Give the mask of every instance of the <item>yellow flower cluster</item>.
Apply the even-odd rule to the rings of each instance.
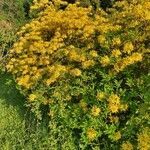
[[[98,55],[97,51],[93,50],[92,49],[89,53],[91,56],[95,58],[99,56]]]
[[[81,73],[80,69],[76,68],[75,68],[71,70],[70,69],[70,73],[74,76],[80,76],[81,74]]]
[[[10,50],[10,59],[7,66],[8,71],[12,72],[15,76],[18,84],[28,89],[35,85],[44,77],[43,83],[49,86],[50,85],[62,78],[65,74],[69,74],[75,77],[78,77],[82,75],[82,70],[88,69],[93,67],[100,61],[101,65],[105,67],[109,65],[113,65],[111,61],[111,57],[116,57],[116,62],[114,63],[114,71],[119,72],[123,70],[128,66],[142,60],[142,53],[135,52],[128,56],[121,58],[122,52],[128,53],[129,54],[133,51],[134,47],[133,48],[134,43],[130,42],[125,42],[123,51],[118,47],[122,44],[122,40],[118,36],[113,38],[110,46],[106,36],[109,31],[113,32],[120,30],[120,25],[115,25],[107,18],[107,14],[100,9],[94,14],[92,12],[92,8],[90,7],[87,8],[79,7],[78,4],[69,4],[64,11],[55,6],[56,1],[50,2],[47,0],[43,1],[35,1],[34,7],[42,7],[46,4],[46,8],[40,13],[39,17],[35,19],[31,22],[25,25],[18,34],[20,37],[19,41],[15,43],[13,49]],[[108,47],[111,49],[113,49],[111,54],[103,55],[102,51],[98,49],[95,50],[95,44],[96,40],[101,47]],[[59,5],[62,3],[57,1]],[[94,38],[96,34],[97,38]],[[78,63],[78,67],[76,66]]]
[[[112,18],[101,9],[99,9],[95,12],[91,7],[79,7],[78,3],[72,4],[68,4],[61,1],[54,0],[50,2],[47,0],[40,0],[38,1],[34,1],[34,6],[30,9],[34,10],[39,9],[43,10],[38,16],[29,23],[22,27],[20,32],[18,32],[19,39],[10,51],[9,60],[7,66],[8,71],[13,74],[18,84],[24,89],[31,90],[40,84],[45,87],[58,86],[60,81],[71,80],[76,78],[81,79],[90,69],[92,70],[95,66],[98,71],[102,68],[107,72],[113,72],[117,73],[123,71],[126,67],[142,60],[144,55],[140,52],[143,47],[140,43],[144,43],[144,39],[149,35],[144,30],[150,31],[148,27],[144,27],[143,31],[137,29],[135,30],[140,32],[137,37],[135,32],[135,39],[126,33],[133,25],[132,20],[129,25],[124,22],[124,16],[137,17],[134,12],[135,6],[126,1],[127,6],[123,4],[123,2],[116,2],[117,7],[123,7],[123,13],[116,11],[112,12]],[[118,95],[113,94],[108,97],[108,107],[110,114],[116,113],[119,111],[127,111],[128,105],[122,104]],[[59,90],[48,96],[48,99],[58,98],[62,98],[69,101],[73,98],[65,91],[65,87],[62,86],[62,94]],[[101,110],[98,106],[93,106],[90,111],[90,114],[95,117],[99,116]],[[98,92],[96,96],[96,100],[102,101],[107,98],[105,92]],[[79,105],[85,113],[88,110],[86,102],[80,101]],[[146,9],[147,12],[149,3],[145,0],[147,4],[140,4],[143,2],[137,2],[143,7],[139,9]],[[37,99],[34,95],[29,95],[29,101],[33,101]],[[139,26],[140,22],[144,20],[144,18],[138,17],[137,21]],[[111,118],[112,122],[118,122],[118,117]],[[58,8],[62,4],[67,6],[64,10]],[[121,30],[123,32],[121,36],[115,33]],[[110,33],[114,33],[113,37],[109,37]],[[128,12],[127,5],[128,6],[132,12]],[[146,21],[149,15],[146,14]],[[124,25],[127,27],[124,29]],[[142,35],[140,39],[139,35]],[[46,103],[47,103],[47,96],[46,99]]]
[[[32,102],[33,101],[38,97],[34,94],[30,94],[28,98],[30,102],[31,101]]]
[[[150,6],[150,2],[147,0],[148,1],[144,1],[140,4],[136,4],[138,5],[135,7],[134,6],[133,12],[135,13],[135,17],[138,19],[143,20],[141,21],[146,20],[150,20],[150,9],[149,11]]]
[[[31,12],[35,10],[43,10],[44,9],[53,3],[55,6],[56,7],[58,7],[58,9],[60,5],[67,5],[69,4],[65,1],[59,0],[51,0],[53,1],[45,0],[33,0],[33,4],[30,9]]]
[[[44,77],[43,84],[49,85],[55,82],[65,74],[70,74],[77,77],[81,75],[82,70],[74,67],[76,62],[80,63],[83,69],[89,68],[95,64],[94,59],[99,56],[95,50],[87,49],[87,45],[92,42],[92,36],[97,25],[89,15],[91,12],[91,8],[85,8],[79,7],[75,4],[70,5],[63,11],[57,9],[51,2],[36,20],[35,18],[31,23],[25,25],[22,30],[17,34],[21,36],[18,42],[14,44],[13,48],[10,52],[10,60],[7,66],[8,71],[13,72],[17,79],[18,84],[28,89],[37,84],[40,79]],[[36,4],[47,4],[47,1],[43,1]],[[81,50],[79,44],[80,43],[85,46]],[[66,63],[62,63],[62,59],[66,61]]]
[[[139,134],[138,135],[138,148],[141,150],[149,150],[150,148],[150,129],[147,127],[143,129],[143,131]]]
[[[124,142],[121,146],[121,150],[133,150],[133,145],[128,141]]]
[[[136,0],[122,0],[124,1],[120,1],[116,2],[113,9],[110,9],[112,22],[123,25],[121,29],[122,34],[113,38],[111,44],[112,53],[111,56],[116,58],[114,64],[114,69],[116,72],[120,72],[124,70],[127,66],[131,65],[139,61],[141,61],[144,56],[143,51],[147,51],[148,50],[145,45],[144,43],[146,43],[144,41],[149,38],[149,36],[148,32],[150,31],[149,28],[150,24],[149,19],[150,9],[148,8],[150,4],[149,0],[142,0],[144,1]],[[121,9],[119,11],[115,11],[119,9],[117,8]]]
[[[136,53],[134,53],[130,56],[128,56],[124,58],[119,61],[114,65],[114,69],[116,72],[120,72],[121,71],[125,69],[123,68],[127,68],[126,67],[140,61],[142,61],[142,54],[140,53],[134,52]]]
[[[94,66],[95,63],[94,60],[88,60],[86,61],[85,61],[82,63],[83,69],[86,69],[91,67]]]
[[[97,100],[101,101],[105,98],[106,94],[103,92],[97,92],[96,99],[97,97]]]
[[[108,105],[109,111],[113,113],[117,113],[119,111],[120,107],[120,97],[119,99],[118,95],[114,94],[111,94],[108,100],[109,104]]]
[[[87,131],[87,136],[90,141],[94,140],[96,138],[97,134],[97,133],[93,128],[89,128]]]
[[[41,0],[37,1],[39,0],[34,0],[33,3],[33,4],[30,9],[31,9],[31,11],[39,9],[42,9],[48,6],[49,2],[49,0]]]
[[[121,52],[119,49],[115,49],[113,50],[112,51],[112,57],[118,58],[122,53]]]
[[[102,45],[104,45],[106,41],[106,40],[105,36],[101,35],[99,35],[98,38],[98,42]]]
[[[134,26],[139,25],[140,20],[141,22],[150,20],[150,17],[149,12],[150,12],[149,8],[150,4],[149,0],[142,0],[144,1],[138,0],[133,0],[127,1],[129,0],[124,0],[122,1],[118,1],[120,2],[116,3],[116,7],[122,8],[123,10],[122,12],[118,12],[116,15],[116,18],[120,18],[121,19],[117,21],[120,22],[121,22],[123,17],[126,16],[131,15],[130,18],[132,15],[133,19],[128,22],[126,22],[127,25],[131,27],[136,27]],[[130,11],[130,12],[128,11],[129,9]]]
[[[99,115],[101,111],[101,109],[99,107],[95,106],[93,106],[91,110],[91,115],[93,115],[95,117],[99,116]]]
[[[59,65],[54,65],[56,66],[49,67],[47,68],[49,73],[50,73],[50,76],[47,76],[47,80],[45,80],[46,85],[49,85],[55,82],[60,76],[61,75],[65,72],[67,71],[65,70],[67,70],[65,66]]]
[[[119,37],[115,37],[112,41],[112,45],[115,46],[119,46],[121,43],[121,41]]]
[[[132,43],[130,42],[128,42],[124,45],[123,52],[126,53],[130,54],[134,49],[134,47]]]
[[[101,57],[101,58],[100,62],[103,67],[108,66],[110,64],[110,60],[108,56],[105,56]]]
[[[110,112],[112,113],[116,113],[120,110],[121,111],[126,111],[128,109],[128,105],[126,104],[122,104],[120,100],[120,97],[116,94],[111,94],[108,99],[108,107]]]

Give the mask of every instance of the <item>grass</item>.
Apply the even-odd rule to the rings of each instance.
[[[11,75],[5,73],[1,73],[0,76],[0,89],[3,89],[1,90],[0,91],[0,101],[4,101],[2,102],[6,104],[4,105],[10,105],[15,108],[18,108],[18,112],[20,115],[24,115],[21,113],[24,113],[25,107],[24,108],[25,99],[19,92],[16,88],[15,83],[12,78]]]
[[[52,143],[47,131],[47,128],[41,124],[38,124],[32,113],[26,109],[25,104],[25,99],[23,95],[17,90],[16,85],[11,75],[1,72],[0,75],[0,127],[0,150],[21,150],[19,149],[30,150],[34,149],[37,150],[49,150],[48,146]]]
[[[25,21],[24,7],[23,7],[25,0],[1,0],[0,3],[0,19],[5,20],[6,20],[16,26],[17,26],[23,22]]]
[[[26,117],[28,115],[29,115],[27,110],[25,106],[25,99],[23,95],[17,90],[16,85],[11,75],[2,71],[0,71],[0,123],[0,150],[11,150],[22,149],[26,144],[31,134],[28,135],[29,131],[29,126],[31,126],[30,120],[30,116]],[[28,20],[25,17],[24,7],[23,9],[24,0],[1,0],[0,3],[0,61],[1,61],[4,54],[12,45],[15,39],[15,33],[18,28]]]
[[[1,88],[0,95],[0,136],[0,145],[2,146],[1,149],[4,150],[14,149],[12,146],[16,145],[16,141],[20,141],[19,140],[23,134],[24,131],[22,130],[23,126],[23,115],[25,111],[23,103],[24,102],[24,98],[15,87],[15,84],[12,79],[10,75],[3,73],[1,73],[0,76],[0,90]]]
[[[16,30],[20,27],[20,25],[24,24],[24,22],[26,22],[23,5],[24,5],[25,0],[1,0],[0,3],[0,60],[1,62],[2,58],[8,50],[12,45],[15,39],[15,34]],[[11,75],[5,73],[1,71],[0,72],[0,100],[1,108],[4,106],[5,107],[10,105],[16,109],[17,106],[18,110],[18,113],[23,113],[23,108],[24,98],[15,87],[15,83],[12,79]],[[0,108],[0,111],[1,113],[1,109]]]

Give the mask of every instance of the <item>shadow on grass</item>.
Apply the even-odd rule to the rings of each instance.
[[[3,99],[3,101],[6,105],[10,105],[17,108],[19,115],[21,115],[23,117],[25,113],[26,108],[25,107],[25,98],[19,91],[18,89],[17,91],[16,85],[11,75],[7,73],[1,72],[0,73],[0,101],[2,101]]]
[[[38,120],[37,120],[35,115],[31,111],[31,109],[25,106],[26,102],[26,98],[22,95],[16,87],[16,84],[11,75],[7,73],[4,73],[0,72],[0,101],[1,101],[7,106],[12,106],[16,109],[19,116],[20,116],[20,120],[21,118],[25,121],[26,131],[27,132],[30,134],[32,132],[36,131],[37,125]],[[48,119],[46,117],[40,122],[41,128],[42,128],[48,125],[46,124]],[[45,109],[45,108],[46,107],[42,108]]]

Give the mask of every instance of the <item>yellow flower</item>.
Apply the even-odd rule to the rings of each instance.
[[[111,94],[108,100],[110,101],[108,102],[117,103],[115,104],[120,104],[120,97],[116,94]]]
[[[11,70],[15,67],[13,65],[9,64],[7,65],[6,66],[6,67],[8,71],[13,71]]]
[[[115,38],[114,38],[112,42],[113,45],[117,45],[117,46],[121,44],[121,41],[119,37]]]
[[[117,113],[119,110],[120,106],[118,104],[110,103],[109,104],[109,108],[110,112],[115,113]]]
[[[112,56],[117,58],[118,57],[122,54],[121,53],[119,49],[116,49],[112,51]]]
[[[78,60],[79,56],[75,49],[73,49],[69,52],[69,56],[70,60],[74,60],[74,61]]]
[[[75,68],[71,70],[70,73],[74,76],[80,76],[81,74],[81,70],[77,69],[79,68]]]
[[[123,50],[124,53],[128,53],[129,54],[134,50],[134,46],[133,46],[132,42],[129,42],[125,43]]]
[[[120,98],[117,96],[119,95],[113,94],[112,93],[108,100],[109,104],[108,105],[109,111],[113,113],[117,113],[119,111],[120,107]]]
[[[52,82],[52,80],[51,79],[47,79],[45,82],[48,87]]]
[[[98,42],[103,45],[104,44],[106,40],[105,36],[101,35],[99,35],[98,38]]]
[[[24,75],[26,76],[22,76],[21,78],[18,78],[18,85],[24,86],[24,87],[28,88],[32,85],[29,83],[30,77],[29,75]]]
[[[93,106],[91,110],[91,114],[95,117],[99,116],[99,115],[101,111],[101,109],[96,106]]]
[[[95,64],[96,63],[92,60],[88,60],[84,62],[83,61],[82,65],[84,69],[87,69]]]
[[[110,64],[110,60],[108,56],[105,56],[101,58],[100,63],[101,63],[103,67],[109,65]]]
[[[138,53],[134,53],[130,56],[132,60],[132,62],[142,61],[142,54]]]
[[[93,128],[89,128],[87,131],[87,135],[88,139],[92,141],[93,140],[96,138],[97,134],[97,133]]]
[[[121,139],[121,134],[119,130],[118,132],[116,132],[113,136],[113,140],[115,141],[119,141],[117,140]]]
[[[128,56],[117,62],[114,66],[114,70],[117,72],[119,72],[126,68],[126,67],[139,61],[142,61],[142,54],[136,52],[134,53],[130,56]]]
[[[143,131],[139,134],[138,135],[138,148],[141,150],[149,150],[150,148],[150,129],[147,127],[143,129]]]
[[[90,55],[93,57],[98,57],[97,51],[93,50],[91,52],[90,50]]]
[[[133,145],[128,141],[127,141],[121,145],[121,150],[133,150]]]
[[[101,101],[105,98],[105,93],[103,92],[98,92],[96,98]]]
[[[30,94],[28,98],[30,102],[31,101],[32,102],[33,101],[38,97],[34,94]]]

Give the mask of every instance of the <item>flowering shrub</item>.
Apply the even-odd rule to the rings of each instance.
[[[148,137],[138,133],[139,127],[144,127],[148,126],[148,121],[149,115],[148,111],[149,103],[147,94],[145,94],[148,79],[147,76],[147,53],[149,49],[148,45],[150,25],[150,3],[146,0],[125,0],[116,2],[113,8],[106,12],[99,8],[95,10],[91,7],[81,7],[79,3],[69,4],[64,1],[54,1],[42,0],[34,4],[31,10],[39,12],[37,17],[27,24],[18,32],[19,40],[14,45],[10,52],[7,67],[8,71],[12,73],[20,88],[28,98],[30,104],[38,119],[42,119],[43,108],[48,107],[49,125],[50,130],[55,138],[56,142],[56,149],[100,149],[124,149],[143,148],[141,138]],[[145,145],[143,150],[148,150]],[[61,6],[65,6],[64,10]],[[143,110],[141,108],[148,108]]]

